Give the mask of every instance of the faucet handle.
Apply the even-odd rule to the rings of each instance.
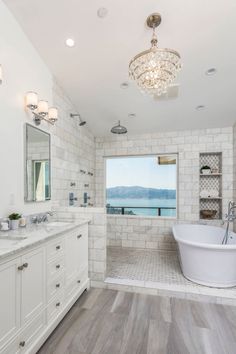
[[[35,216],[31,217],[31,222],[35,224],[38,222],[38,216]]]

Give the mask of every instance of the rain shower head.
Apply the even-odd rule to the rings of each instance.
[[[120,125],[120,121],[118,121],[118,125],[117,125],[113,127],[112,126],[111,132],[114,134],[126,134],[127,132],[127,131],[126,127]]]
[[[71,118],[78,117],[80,122],[79,125],[82,126],[86,124],[86,121],[82,120],[81,116],[79,115],[81,114],[76,114],[70,113],[70,116]]]

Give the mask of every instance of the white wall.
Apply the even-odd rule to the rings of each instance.
[[[52,76],[47,68],[19,26],[14,18],[1,0],[0,1],[0,62],[3,68],[3,83],[0,87],[0,117],[1,121],[0,130],[0,217],[5,216],[10,212],[15,211],[24,213],[50,209],[50,202],[46,205],[45,203],[35,204],[24,204],[24,175],[23,133],[24,123],[29,119],[24,109],[24,96],[26,91],[33,90],[39,93],[40,97],[47,99],[52,104]]]
[[[15,211],[20,213],[29,214],[50,210],[52,205],[68,206],[68,193],[73,191],[78,200],[77,205],[83,204],[83,192],[86,191],[91,197],[90,202],[94,204],[94,177],[80,174],[80,169],[94,173],[95,163],[95,146],[94,137],[85,126],[79,127],[78,120],[70,118],[70,113],[76,112],[72,103],[57,83],[44,63],[11,14],[1,0],[0,1],[0,62],[3,68],[3,83],[0,87],[0,115],[1,119],[0,136],[0,219]],[[37,203],[24,203],[24,129],[25,121],[33,124],[31,115],[24,110],[24,102],[25,92],[32,90],[39,94],[39,98],[48,100],[50,105],[55,105],[59,111],[59,119],[54,127],[43,121],[40,128],[50,133],[52,145],[51,153],[52,159],[52,201]],[[76,187],[70,187],[70,182],[76,182]],[[89,184],[89,187],[84,187],[84,184]]]

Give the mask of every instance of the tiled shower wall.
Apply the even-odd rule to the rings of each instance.
[[[95,181],[96,191],[96,206],[105,206],[105,169],[104,167],[105,157],[170,153],[178,153],[179,164],[178,183],[178,220],[166,218],[153,218],[117,216],[108,216],[108,245],[128,247],[167,249],[173,249],[175,246],[171,230],[172,225],[177,222],[199,222],[199,152],[222,152],[223,186],[222,185],[223,201],[223,214],[227,207],[227,203],[233,196],[233,127],[228,127],[224,128],[160,133],[130,136],[111,136],[103,138],[96,138],[96,177]],[[219,224],[219,220],[213,223]]]
[[[75,202],[75,206],[80,206],[83,202],[83,193],[87,192],[91,199],[88,201],[94,205],[94,188],[95,158],[95,144],[94,137],[85,126],[80,127],[78,118],[71,118],[69,113],[77,113],[71,102],[56,82],[55,81],[53,89],[53,104],[59,109],[59,119],[53,128],[51,128],[52,138],[52,201],[55,206],[68,206],[69,201],[68,198],[69,192],[73,192],[78,201]],[[87,172],[85,174],[80,172],[81,169]],[[93,176],[88,175],[88,172],[93,173]],[[75,186],[71,186],[71,183],[75,183]]]

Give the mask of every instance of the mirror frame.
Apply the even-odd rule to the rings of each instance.
[[[51,189],[52,191],[51,182],[51,134],[28,123],[25,123],[24,136],[24,199],[25,203],[42,203],[47,202],[51,200]],[[34,128],[35,129],[47,135],[48,135],[49,141],[49,190],[49,198],[45,200],[40,201],[34,200],[28,200],[28,179],[27,166],[28,146],[28,127]]]

